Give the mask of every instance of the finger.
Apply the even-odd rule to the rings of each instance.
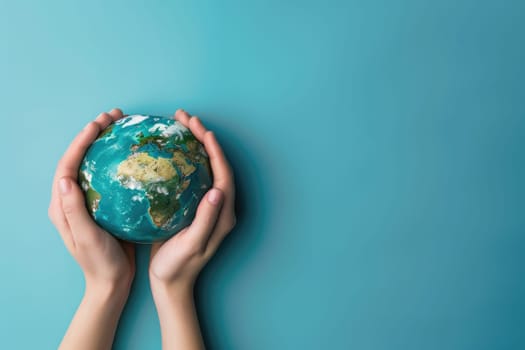
[[[235,208],[235,190],[233,172],[213,132],[207,130],[198,117],[191,117],[188,121],[188,115],[183,111],[179,112],[176,116],[177,119],[188,123],[189,128],[199,141],[203,143],[208,154],[214,177],[214,182],[213,186],[223,191],[225,196],[221,210],[217,219],[213,230],[209,235],[206,251],[207,255],[213,254],[227,235],[236,224]]]
[[[215,228],[211,236],[210,241],[212,241],[212,246],[215,246],[215,250],[219,246],[222,241],[226,236],[233,228],[236,224],[235,206],[234,199],[233,195],[226,198],[223,207],[223,209],[220,214]]]
[[[202,141],[208,154],[213,174],[214,180],[213,186],[222,190],[227,196],[233,193],[233,173],[229,164],[213,132],[207,131],[204,136]]]
[[[91,242],[96,236],[97,231],[96,226],[87,211],[83,194],[79,187],[73,179],[66,177],[59,178],[59,189],[63,212],[71,231],[71,234],[75,244]]]
[[[213,186],[221,189],[225,194],[225,198],[223,207],[221,211],[214,230],[210,237],[208,245],[206,249],[206,255],[212,255],[218,248],[223,240],[236,224],[235,208],[235,189],[232,169],[227,160],[214,134],[209,130],[204,137],[204,144],[209,157],[214,177],[214,182]]]
[[[233,207],[228,205],[226,200],[221,211],[215,227],[209,239],[206,249],[205,255],[209,257],[214,254],[226,236],[229,234],[236,224],[236,218]]]
[[[122,118],[124,115],[121,109],[117,108],[113,108],[108,114],[112,117],[113,121],[116,121]]]
[[[78,169],[82,160],[82,158],[89,147],[97,137],[101,129],[98,122],[89,122],[83,130],[83,131],[78,134],[64,154],[58,165],[56,175],[56,179],[63,177],[70,177],[76,180],[78,175]]]
[[[101,126],[96,122],[89,122],[86,126],[74,139],[64,154],[57,167],[52,187],[52,196],[50,205],[53,209],[55,213],[57,222],[62,222],[66,220],[61,208],[61,202],[58,187],[58,179],[65,176],[72,178],[76,180],[78,175],[78,170],[82,157],[87,149],[98,135]]]
[[[198,116],[193,116],[188,119],[188,126],[187,126],[191,131],[194,136],[202,143],[203,143],[204,136],[207,130]]]
[[[204,136],[207,131],[207,130],[200,120],[197,116],[192,116],[189,121],[189,125],[190,129],[193,134],[199,141],[203,140]]]
[[[175,114],[175,119],[186,127],[188,128],[189,126],[189,121],[190,117],[188,113],[182,109],[178,109]]]
[[[90,122],[75,138],[59,163],[53,182],[52,189],[52,196],[50,204],[49,213],[50,218],[57,228],[68,250],[72,251],[74,246],[74,242],[67,219],[62,209],[62,203],[58,189],[58,178],[68,176],[74,179],[77,178],[78,167],[80,166],[81,158],[87,149],[98,135],[101,130],[109,125],[113,120],[113,115],[118,116],[118,110],[113,109],[110,113],[102,113],[96,118],[94,122]]]
[[[208,241],[204,255],[206,258],[210,258],[217,250],[223,241],[228,235],[232,230],[236,223],[235,215],[232,219],[229,219],[228,223],[224,220],[222,220],[222,215],[220,215],[216,225]],[[225,207],[223,207],[223,211],[226,212]]]
[[[203,250],[205,249],[211,233],[212,233],[216,223],[224,200],[224,193],[220,190],[216,188],[209,190],[201,201],[199,205],[194,219],[188,230],[187,235],[195,244],[198,247]]]
[[[218,246],[224,237],[231,229],[235,223],[236,220],[234,211],[235,201],[235,189],[233,175],[231,168],[221,148],[213,133],[209,131],[204,135],[204,144],[209,157],[214,179],[213,187],[219,188],[224,192],[225,196],[224,204],[216,225],[215,232],[212,236],[217,236],[217,238],[213,238],[212,241],[218,241],[213,245]]]
[[[65,217],[62,212],[61,208],[54,208],[51,204],[48,210],[48,215],[51,221],[55,226],[63,241],[67,249],[72,253],[74,248],[74,243],[69,226]]]
[[[103,130],[113,122],[113,117],[109,114],[105,112],[104,113],[100,113],[95,120],[95,122],[99,125],[99,129],[100,131]]]
[[[177,120],[186,122],[191,131],[200,142],[204,144],[206,150],[209,156],[212,169],[214,176],[214,186],[219,188],[225,192],[231,193],[233,189],[233,173],[229,164],[213,132],[206,129],[198,117],[195,116],[188,119],[188,114],[183,110],[178,110],[176,116]]]

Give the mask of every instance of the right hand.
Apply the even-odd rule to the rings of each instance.
[[[169,287],[173,286],[187,290],[192,290],[195,281],[200,271],[216,251],[223,240],[235,225],[236,219],[234,210],[235,190],[232,170],[214,134],[206,129],[197,117],[190,117],[184,110],[178,110],[175,115],[175,119],[190,129],[197,139],[204,145],[209,157],[213,174],[213,188],[208,191],[201,201],[192,224],[182,230],[165,242],[153,244],[151,249],[150,274],[150,281],[153,291],[158,287]]]
[[[49,217],[59,232],[66,247],[83,270],[86,281],[86,289],[105,292],[118,290],[120,295],[127,295],[135,272],[134,245],[117,240],[93,221],[86,208],[84,195],[77,183],[78,171],[83,157],[86,151],[99,134],[103,130],[110,124],[123,117],[121,109],[114,109],[107,113],[102,113],[93,121],[89,123],[75,138],[59,162],[53,182],[51,199],[48,211]]]

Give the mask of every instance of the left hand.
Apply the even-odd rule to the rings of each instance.
[[[127,296],[135,273],[135,256],[133,244],[119,241],[97,225],[92,219],[87,210],[84,196],[77,182],[78,170],[85,152],[103,129],[113,122],[123,117],[122,110],[114,109],[107,113],[102,113],[93,121],[88,124],[75,138],[59,162],[53,182],[52,195],[48,211],[49,217],[58,230],[68,250],[83,270],[86,282],[86,289],[108,291],[112,292],[116,290]]]

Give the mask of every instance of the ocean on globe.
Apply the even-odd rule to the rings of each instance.
[[[89,212],[99,226],[120,239],[140,243],[147,243],[165,240],[190,224],[194,217],[196,209],[201,199],[211,186],[211,172],[208,157],[203,146],[185,126],[175,120],[156,116],[130,115],[113,123],[103,130],[87,151],[79,169],[79,183],[85,195],[86,203]]]

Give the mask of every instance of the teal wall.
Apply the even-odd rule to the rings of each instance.
[[[127,113],[169,114],[182,107],[201,117],[217,134],[236,170],[239,224],[203,273],[197,288],[198,308],[208,346],[214,349],[525,349],[525,2],[521,1],[413,0],[331,1],[31,1],[0,2],[0,76],[1,160],[0,349],[53,349],[59,342],[83,293],[82,273],[68,253],[46,215],[54,166],[75,134],[100,112],[119,105]],[[147,281],[147,247],[138,250],[138,274],[117,334],[115,349],[159,349],[159,328]]]

